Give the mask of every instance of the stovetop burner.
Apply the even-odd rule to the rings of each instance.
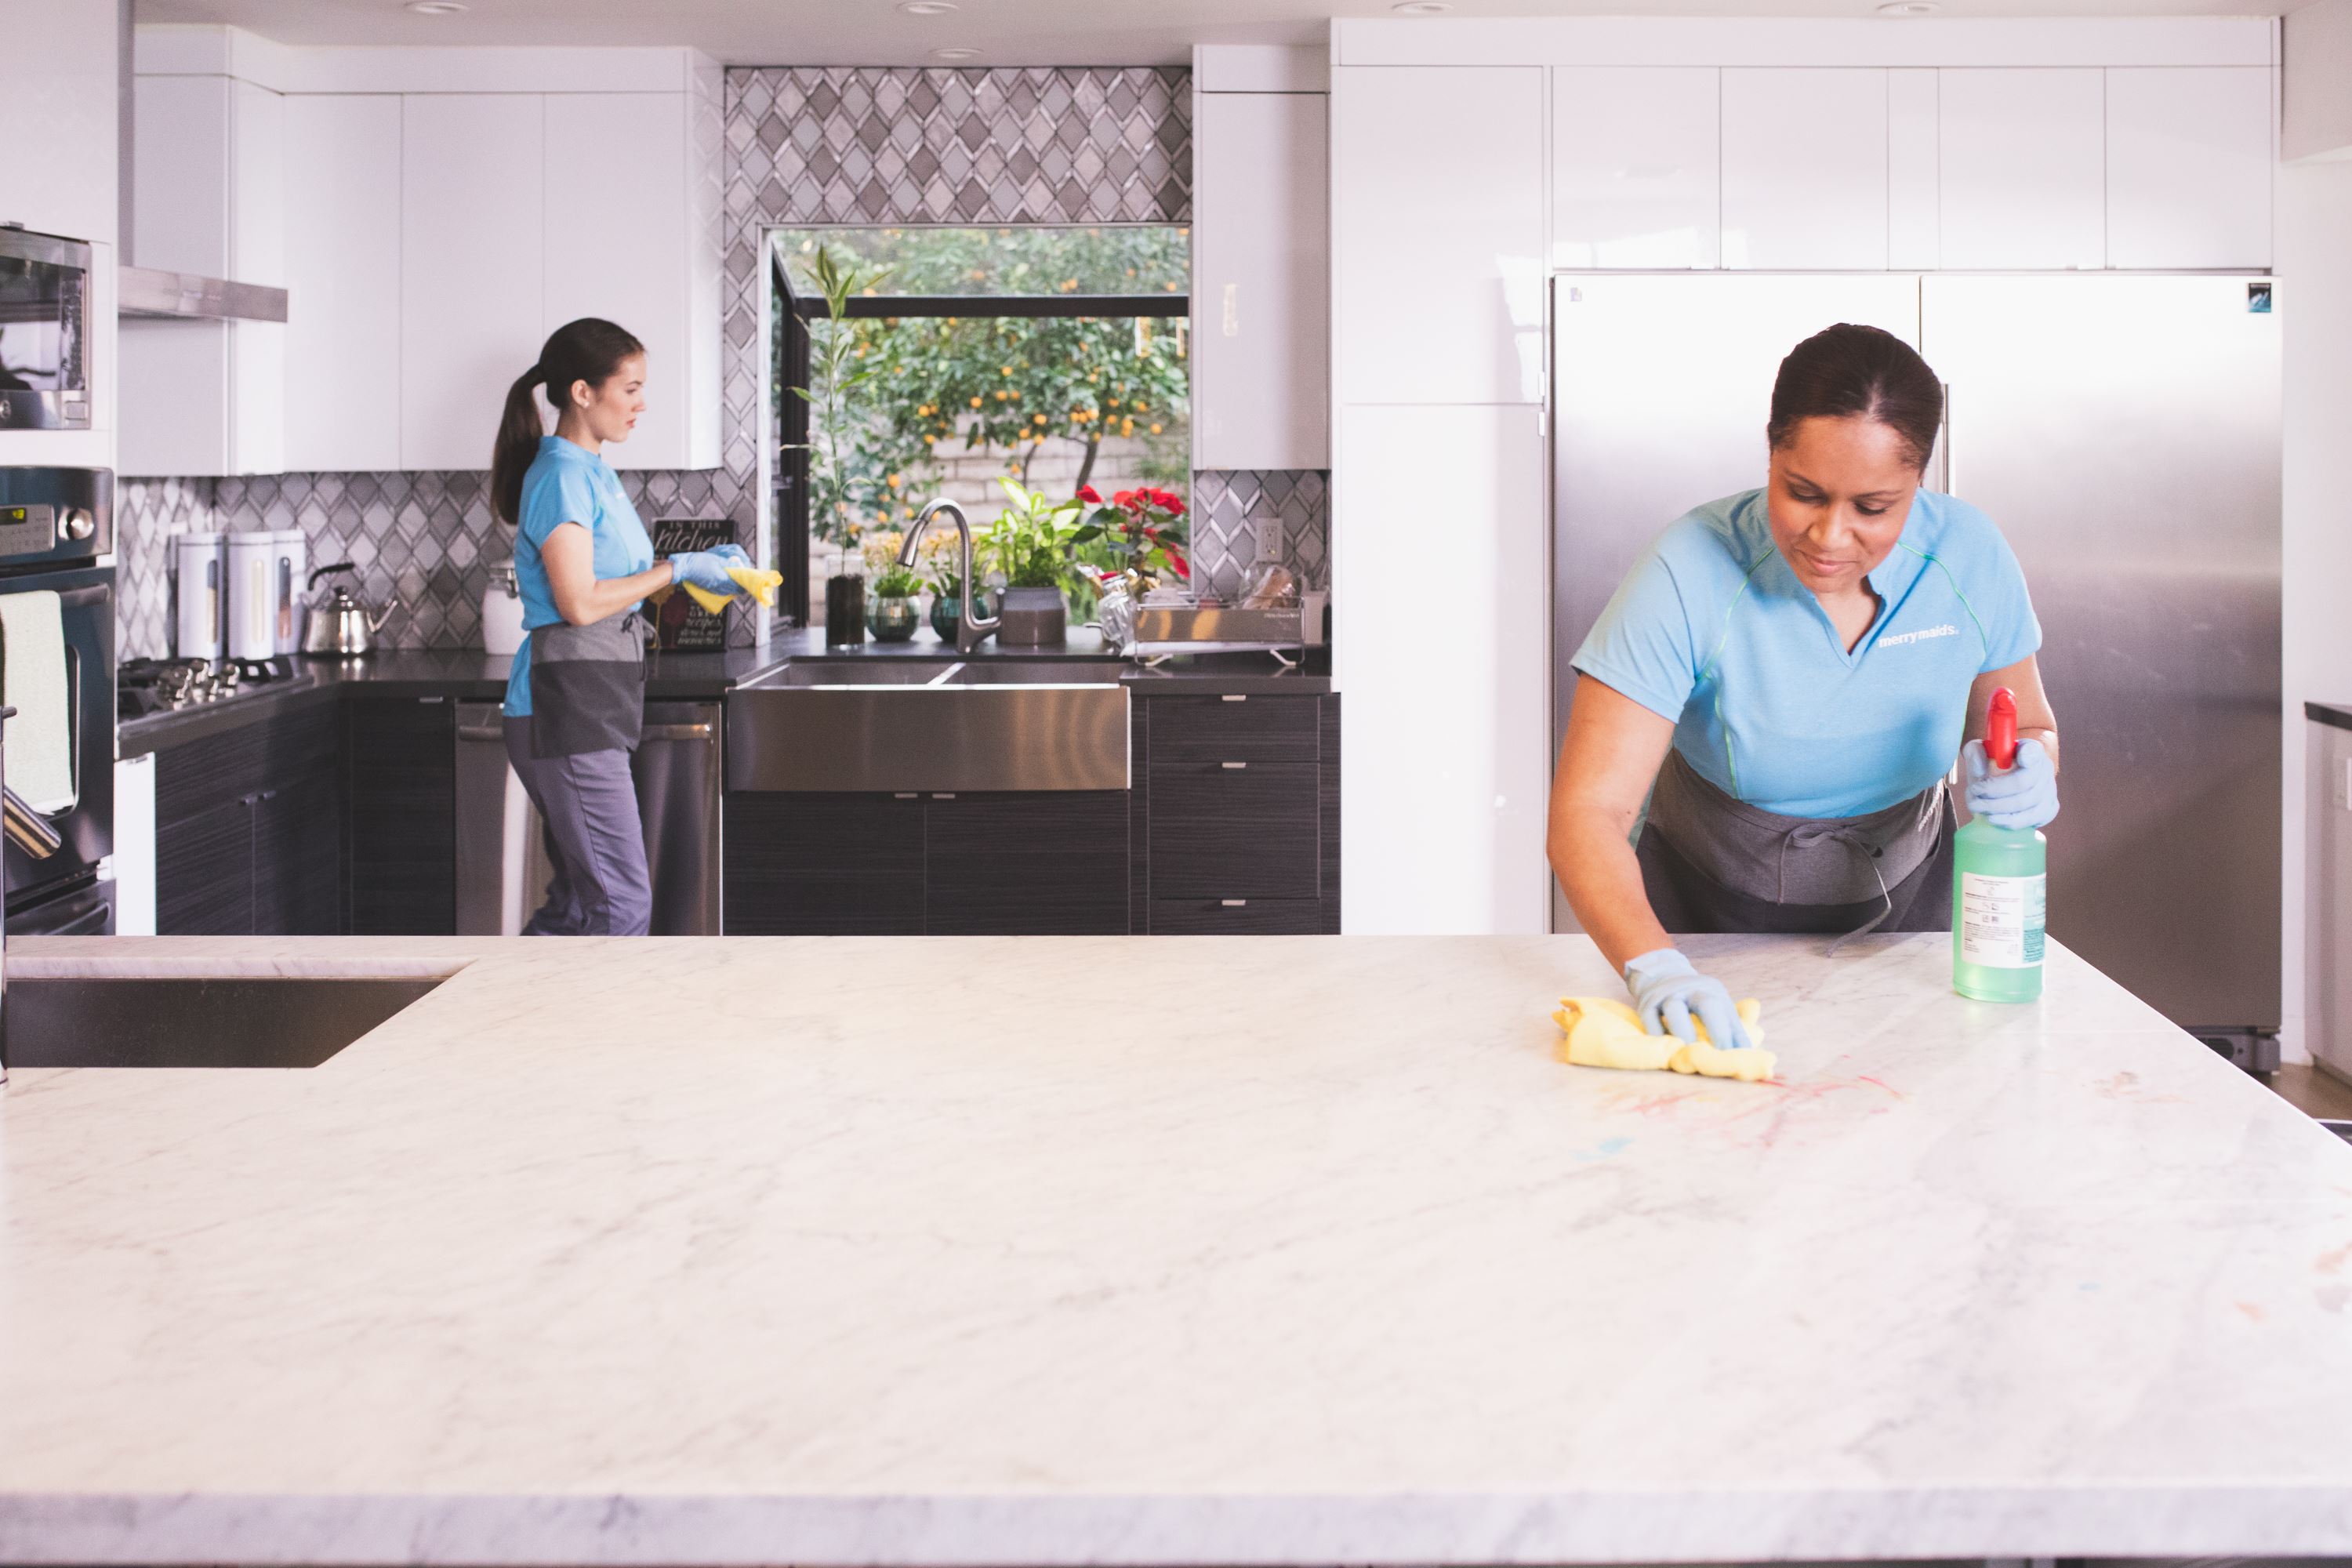
[[[223,660],[134,658],[123,661],[118,668],[118,715],[122,719],[208,704],[301,678],[293,658],[286,655],[265,660],[241,659]]]

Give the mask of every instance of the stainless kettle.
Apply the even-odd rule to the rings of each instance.
[[[373,610],[354,598],[347,584],[338,583],[326,599],[311,604],[307,612],[303,653],[321,657],[360,657],[373,651],[375,635],[401,603],[395,595],[379,610]],[[355,571],[355,563],[344,562],[321,566],[309,575],[309,587],[316,589],[322,577]]]

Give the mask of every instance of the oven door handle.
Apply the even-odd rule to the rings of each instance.
[[[63,844],[63,838],[14,788],[0,785],[0,828],[8,842],[15,845],[35,861],[46,859],[57,853]]]

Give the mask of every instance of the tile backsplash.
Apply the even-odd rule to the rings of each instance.
[[[512,533],[490,515],[485,474],[475,470],[385,473],[326,473],[226,479],[124,479],[117,489],[118,645],[121,657],[162,657],[172,651],[166,541],[171,534],[194,530],[247,531],[299,528],[306,534],[311,568],[348,559],[357,566],[355,594],[373,605],[396,595],[401,605],[383,628],[383,646],[412,648],[478,647],[479,604],[492,565],[511,556]],[[624,471],[622,482],[650,527],[662,518],[732,515],[725,471]]]

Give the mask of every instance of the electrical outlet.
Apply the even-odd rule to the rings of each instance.
[[[1278,561],[1282,558],[1284,550],[1283,522],[1277,518],[1261,518],[1255,522],[1256,557],[1261,560]]]

